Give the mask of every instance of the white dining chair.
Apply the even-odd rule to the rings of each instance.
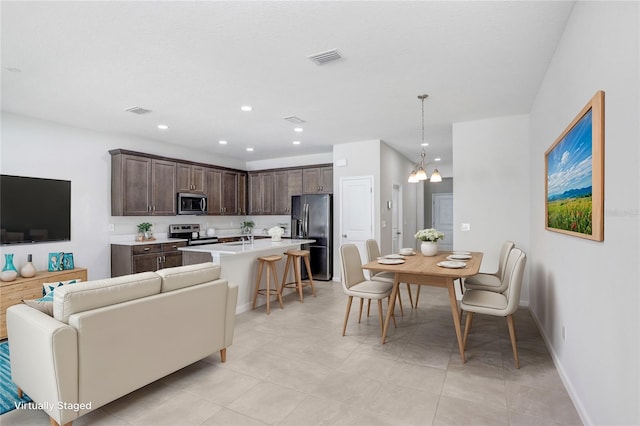
[[[378,243],[375,239],[368,239],[366,242],[366,246],[368,257],[368,261],[371,262],[377,260],[381,255]],[[378,272],[370,271],[370,279],[373,281],[389,282],[393,284],[395,280],[395,276],[392,272],[380,271]],[[402,316],[404,315],[401,294],[400,290],[398,288],[397,298]],[[411,306],[413,307],[413,300],[410,285],[407,283],[406,285]],[[370,306],[370,299],[369,304]]]
[[[463,352],[466,347],[467,338],[471,329],[474,313],[484,314],[503,317],[506,317],[510,336],[513,354],[516,368],[519,368],[519,362],[517,349],[515,327],[513,315],[518,309],[524,270],[526,262],[526,254],[520,249],[514,248],[509,252],[502,280],[506,289],[501,293],[489,290],[481,290],[467,289],[462,297],[461,306],[462,311],[467,313],[463,341]]]
[[[341,280],[344,292],[348,297],[348,299],[342,335],[345,335],[353,297],[357,297],[361,299],[360,304],[360,312],[358,322],[361,321],[363,303],[364,299],[373,299],[378,301],[378,310],[381,333],[382,335],[383,325],[382,300],[385,298],[390,299],[390,295],[392,291],[393,284],[388,282],[367,280],[364,275],[360,254],[356,245],[352,244],[345,244],[340,247],[342,275]]]
[[[510,252],[516,245],[511,241],[505,241],[502,246],[499,259],[497,272],[491,273],[480,273],[464,279],[464,286],[466,289],[485,290],[501,293],[505,291],[507,283],[503,279],[504,272],[508,256]]]

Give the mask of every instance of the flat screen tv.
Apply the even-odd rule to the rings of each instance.
[[[1,244],[35,243],[70,240],[71,181],[6,175],[0,175],[0,216]]]

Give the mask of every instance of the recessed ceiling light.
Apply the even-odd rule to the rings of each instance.
[[[228,144],[227,143],[227,141],[225,140],[219,140],[219,144],[224,145]]]
[[[434,161],[441,161],[441,158],[437,157],[439,158],[434,158]]]
[[[303,128],[299,127],[297,127],[293,129],[295,130],[293,131],[298,132],[303,132]]]
[[[164,124],[160,124],[156,127],[158,127],[158,129],[163,130],[168,130],[169,126]]]
[[[246,148],[246,151],[251,152],[255,151],[254,150],[254,148],[250,147]]]
[[[295,145],[299,145],[302,143],[299,141],[293,141],[292,144]]]
[[[421,146],[427,146],[430,144],[426,143],[421,143]]]
[[[241,106],[241,110],[247,112],[252,111],[253,108],[251,106],[245,105],[243,106]]]

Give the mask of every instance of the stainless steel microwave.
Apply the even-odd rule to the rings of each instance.
[[[207,213],[207,197],[205,194],[191,193],[177,193],[177,209],[179,215],[201,215]]]

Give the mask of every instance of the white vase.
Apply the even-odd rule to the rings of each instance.
[[[28,260],[26,264],[22,267],[20,271],[20,275],[25,278],[27,278],[32,277],[36,275],[36,270],[32,262],[32,255],[28,253]]]
[[[421,251],[424,256],[434,256],[438,253],[438,249],[437,242],[427,241],[423,241],[421,244]]]

